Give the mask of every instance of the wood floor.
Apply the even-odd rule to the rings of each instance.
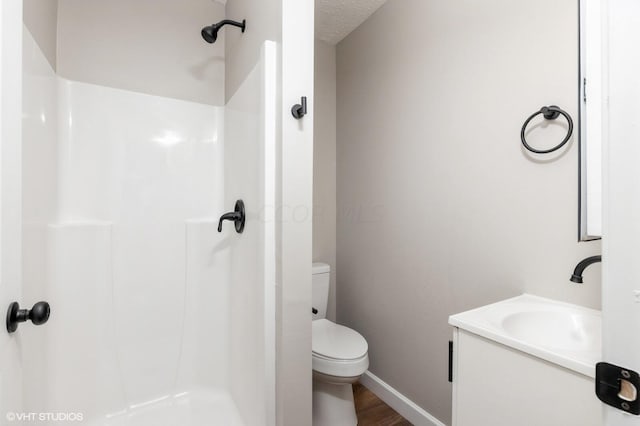
[[[357,382],[353,387],[354,397],[358,421],[358,426],[412,426],[412,424],[405,419],[399,414],[381,400],[367,388]]]

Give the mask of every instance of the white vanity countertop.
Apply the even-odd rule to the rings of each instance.
[[[448,324],[475,334],[591,377],[595,377],[595,364],[601,360],[601,312],[596,310],[527,294],[450,316]]]

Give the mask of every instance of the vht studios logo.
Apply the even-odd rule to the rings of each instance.
[[[11,422],[16,421],[20,422],[27,421],[33,422],[37,421],[42,422],[79,422],[83,421],[83,413],[67,412],[42,412],[38,413],[30,412],[8,412],[6,415],[6,419]]]

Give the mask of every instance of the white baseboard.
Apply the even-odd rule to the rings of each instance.
[[[416,426],[447,426],[429,413],[372,373],[368,370],[360,379],[360,383],[366,387],[379,397],[383,401],[410,422]]]

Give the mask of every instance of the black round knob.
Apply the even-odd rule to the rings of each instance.
[[[6,327],[8,332],[12,333],[16,331],[19,323],[25,322],[30,319],[34,325],[42,325],[48,321],[50,314],[50,305],[46,302],[42,301],[35,304],[30,310],[26,309],[20,309],[19,302],[12,302],[9,307],[6,318]]]
[[[46,302],[42,301],[35,304],[32,308],[29,313],[29,318],[34,325],[40,325],[45,323],[48,321],[50,314],[50,305]]]

